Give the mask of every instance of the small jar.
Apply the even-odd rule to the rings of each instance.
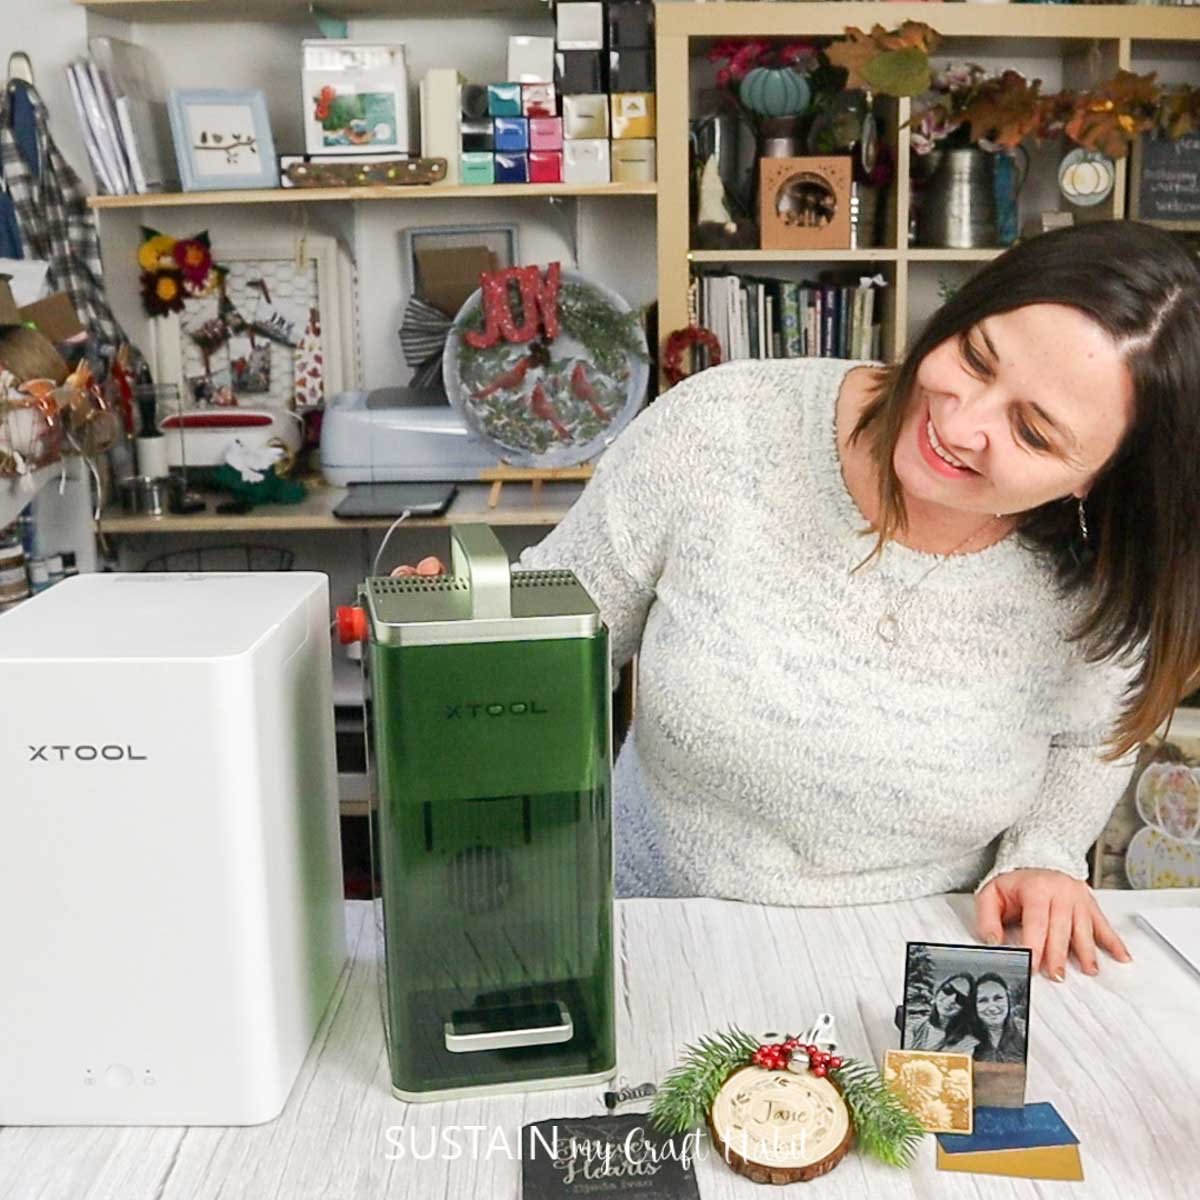
[[[29,581],[35,594],[45,590],[50,584],[48,564],[44,558],[30,559],[28,565]]]

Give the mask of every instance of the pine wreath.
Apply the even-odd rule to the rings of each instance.
[[[501,339],[486,347],[473,346],[465,335],[485,329],[485,310],[480,293],[468,300],[456,317],[447,343],[444,375],[449,396],[472,430],[491,443],[504,460],[525,465],[568,466],[599,454],[642,404],[649,359],[638,317],[616,296],[587,278],[564,272],[556,298],[557,336],[550,338],[542,325],[533,340],[513,342]],[[522,326],[526,318],[519,289],[510,285],[507,296],[514,326]]]

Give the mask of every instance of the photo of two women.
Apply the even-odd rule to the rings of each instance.
[[[903,1049],[968,1054],[977,1062],[1024,1063],[1027,1049],[1030,963],[1028,951],[1021,949],[989,949],[909,943],[908,951],[904,1014]]]

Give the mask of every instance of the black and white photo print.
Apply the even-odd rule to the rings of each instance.
[[[973,1058],[976,1070],[976,1103],[1008,1106],[1023,1103],[1025,1062],[1027,1057],[1032,953],[1028,949],[914,942],[907,944],[901,1048],[968,1054]],[[989,1070],[988,1064],[1004,1065],[1002,1070]]]

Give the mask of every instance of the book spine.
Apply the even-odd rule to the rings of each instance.
[[[836,352],[836,290],[832,284],[821,284],[822,325],[821,330],[821,356],[833,356]]]
[[[798,290],[796,285],[785,281],[781,285],[782,315],[781,321],[783,352],[785,357],[800,357],[800,319]]]

